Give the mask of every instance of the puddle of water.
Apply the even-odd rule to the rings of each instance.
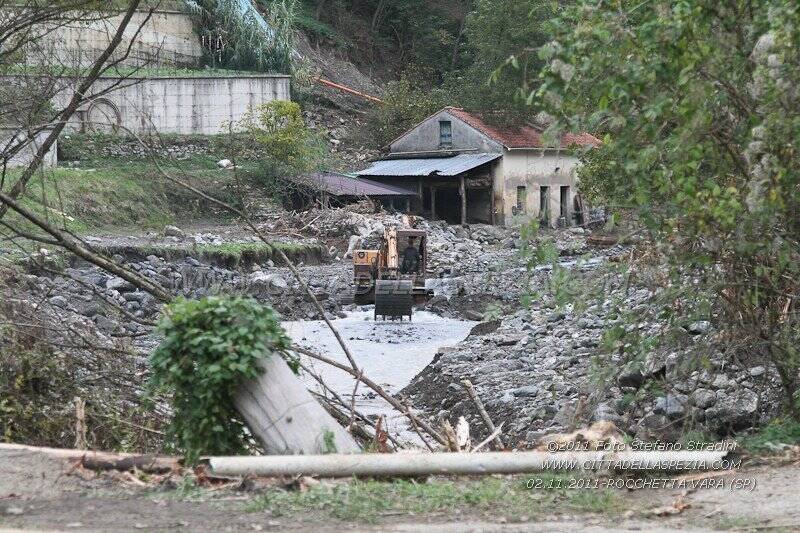
[[[411,322],[373,320],[373,309],[366,309],[350,313],[346,318],[333,321],[352,353],[358,366],[364,370],[364,374],[391,393],[396,393],[410,383],[412,379],[430,363],[439,347],[453,345],[464,339],[476,322],[449,319],[424,311],[415,311]],[[347,364],[347,359],[332,333],[323,321],[292,321],[283,323],[286,332],[295,343]],[[361,384],[356,399],[356,405],[363,414],[385,415],[389,418],[391,429],[408,438],[402,418],[384,400],[375,397],[365,385]],[[354,380],[349,374],[318,361],[308,360],[304,356],[304,363],[311,365],[330,387],[348,401],[352,396]],[[320,386],[309,376],[303,376],[309,387],[316,390]]]

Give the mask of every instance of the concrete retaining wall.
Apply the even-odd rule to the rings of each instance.
[[[7,166],[11,168],[27,166],[31,163],[37,150],[48,134],[48,132],[40,132],[35,139],[24,146],[20,152],[8,160]],[[21,140],[25,140],[25,135],[14,129],[8,128],[0,128],[0,153],[4,153],[16,145]],[[57,162],[57,144],[54,144],[50,151],[46,155],[42,165],[46,168],[50,168],[56,166]]]
[[[137,12],[126,30],[123,41],[118,48],[117,58],[124,52],[140,27],[143,27],[131,48],[130,56],[122,63],[129,66],[173,66],[186,67],[198,65],[203,52],[199,38],[194,31],[192,21],[187,14],[173,11],[157,11],[147,20],[148,12]],[[37,65],[54,63],[75,67],[85,67],[91,64],[108,45],[122,19],[121,15],[78,23],[70,23],[62,27],[48,28],[49,32],[33,46],[28,49],[27,60],[29,64]]]
[[[116,130],[119,125],[136,133],[215,134],[227,132],[226,124],[240,120],[246,112],[255,106],[275,100],[290,100],[290,77],[283,75],[258,75],[254,76],[220,77],[184,77],[154,78],[124,81],[121,87],[94,100],[77,113],[70,127],[74,131],[103,131]],[[103,78],[93,86],[93,95],[121,81],[116,78]],[[57,107],[65,104],[70,95],[68,91],[63,91],[55,98]]]

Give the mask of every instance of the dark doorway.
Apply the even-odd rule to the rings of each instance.
[[[436,219],[444,220],[449,224],[461,224],[461,201],[458,188],[452,187],[442,187],[436,189],[435,199],[436,205]]]
[[[564,219],[568,223],[570,222],[569,217],[570,217],[569,208],[569,200],[570,186],[560,186],[560,217]]]
[[[475,189],[467,189],[467,223],[481,223],[492,224],[492,193],[491,188],[477,188]]]
[[[540,186],[540,203],[539,212],[540,220],[546,224],[549,224],[549,218],[550,220],[549,211],[550,200],[549,187],[547,186]]]
[[[526,213],[527,209],[527,190],[526,186],[517,186],[516,193],[516,214],[522,214]]]

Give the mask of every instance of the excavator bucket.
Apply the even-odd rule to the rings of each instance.
[[[377,280],[375,288],[375,319],[379,316],[402,319],[405,315],[411,320],[414,301],[414,293],[412,281],[408,280]]]

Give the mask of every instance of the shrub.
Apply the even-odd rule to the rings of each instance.
[[[152,370],[151,387],[163,389],[171,395],[173,415],[168,434],[175,447],[186,455],[187,462],[195,462],[202,454],[230,454],[241,453],[250,447],[250,440],[244,424],[233,406],[233,397],[237,386],[244,380],[256,378],[261,372],[260,361],[275,355],[281,356],[289,346],[289,341],[272,310],[249,298],[239,297],[209,297],[199,300],[179,299],[168,306],[160,327],[164,339],[152,355],[150,361]]]
[[[283,101],[274,101],[259,106],[244,116],[239,122],[234,125],[234,129],[242,134],[237,136],[246,140],[248,144],[258,146],[261,165],[267,178],[276,177],[293,176],[316,170],[323,166],[325,158],[326,148],[321,137],[306,126],[303,119],[300,106],[295,102]]]

